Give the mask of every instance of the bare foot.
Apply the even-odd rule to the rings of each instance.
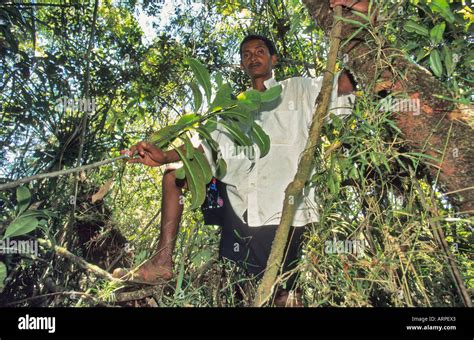
[[[173,276],[172,268],[173,266],[171,258],[163,260],[157,256],[151,258],[141,265],[136,273],[137,276],[141,278],[145,281],[156,281],[157,279],[170,280]]]
[[[152,284],[157,283],[161,280],[170,280],[173,276],[172,267],[172,263],[171,259],[167,259],[163,260],[156,255],[141,265],[138,269],[134,271],[128,270],[122,268],[118,268],[113,271],[112,276],[116,278],[120,278],[129,279],[135,281],[142,281],[146,283]]]

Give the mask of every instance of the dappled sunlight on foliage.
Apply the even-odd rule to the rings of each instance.
[[[249,1],[210,1],[187,8],[184,1],[168,10],[166,24],[155,24],[151,32],[144,29],[146,20],[162,18],[163,7],[152,1],[101,1],[94,15],[94,1],[55,7],[0,5],[0,114],[1,134],[0,183],[5,183],[45,172],[57,171],[120,156],[120,150],[153,136],[170,148],[186,143],[204,120],[231,107],[245,109],[271,100],[249,90],[251,81],[240,68],[239,43],[249,33],[263,34],[275,42],[280,57],[274,71],[275,79],[322,76],[326,64],[328,41],[323,29],[311,17],[304,3],[297,0]],[[377,23],[364,16],[354,30],[366,30],[376,72],[393,71],[394,79],[390,85],[356,79],[359,83],[353,113],[344,120],[333,115],[323,129],[320,146],[315,152],[315,171],[308,184],[316,187],[320,223],[309,226],[295,285],[301,289],[305,306],[387,307],[422,306],[463,306],[458,285],[453,280],[448,253],[459,268],[465,288],[472,295],[474,287],[472,211],[461,211],[442,181],[439,164],[453,152],[447,147],[436,152],[417,152],[410,149],[390,106],[384,100],[402,98],[387,92],[398,80],[410,78],[392,63],[397,55],[426,69],[426,75],[442,82],[446,92],[426,91],[465,109],[451,120],[473,127],[472,100],[472,71],[474,52],[472,48],[472,10],[457,1],[441,8],[423,1],[406,1],[402,6],[385,2],[379,5]],[[138,266],[155,253],[159,235],[164,167],[146,167],[119,161],[102,167],[65,176],[33,181],[17,189],[0,190],[0,235],[26,240],[48,240],[110,273],[119,266]],[[0,254],[0,306],[117,306],[226,307],[251,305],[258,285],[233,264],[218,258],[220,227],[205,225],[199,208],[198,189],[192,189],[184,197],[184,211],[173,259],[174,278],[155,289],[113,281],[55,254],[51,248],[40,246],[38,254]],[[230,133],[239,124],[252,127],[252,122],[233,117],[228,119]],[[253,142],[237,128],[233,138],[242,143]],[[260,137],[259,149],[268,151],[264,132],[252,132]],[[84,295],[47,295],[62,288]],[[462,155],[469,166],[466,178],[472,178],[472,156]],[[199,80],[199,65],[211,74],[209,79]],[[180,136],[162,128],[177,125]],[[351,66],[343,55],[337,68]],[[188,177],[192,172],[192,162],[183,166]],[[94,109],[77,109],[93,100]],[[285,274],[277,279],[284,286],[289,274]],[[378,86],[388,93],[373,93]],[[100,198],[92,203],[92,195],[99,193]],[[385,55],[389,43],[393,54]],[[418,142],[425,148],[427,141]]]

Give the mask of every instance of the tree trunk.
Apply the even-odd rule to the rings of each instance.
[[[348,56],[345,66],[352,73],[363,90],[378,93],[383,90],[406,95],[412,99],[419,99],[420,111],[401,110],[393,113],[393,119],[402,133],[409,151],[424,153],[440,160],[437,164],[429,159],[428,169],[433,180],[437,179],[442,188],[463,212],[474,211],[474,175],[473,171],[474,157],[474,132],[467,122],[473,111],[472,106],[466,108],[435,96],[453,97],[448,90],[430,72],[404,57],[396,50],[386,46],[380,49],[365,38],[368,33],[362,31],[352,41],[341,48],[340,54]],[[316,20],[316,24],[328,34],[333,24],[333,14],[328,1],[314,0],[302,0],[309,12]],[[344,24],[341,37],[343,41],[348,38],[359,28],[349,24]],[[359,21],[364,20],[354,14],[346,13],[344,16],[350,19]],[[385,62],[380,62],[381,56]]]

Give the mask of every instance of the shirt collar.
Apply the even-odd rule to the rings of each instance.
[[[267,88],[265,89],[268,89],[277,85],[278,85],[278,82],[272,77],[268,79],[263,82],[265,87]]]

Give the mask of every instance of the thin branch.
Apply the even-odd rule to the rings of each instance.
[[[74,7],[78,6],[80,7],[84,7],[83,5],[77,4],[63,4],[43,3],[36,3],[30,2],[32,3],[28,3],[24,2],[26,3],[5,3],[0,5],[5,6],[10,6],[19,8],[36,7],[41,7],[39,6],[48,7]]]
[[[129,158],[129,155],[121,155],[121,156],[81,166],[69,169],[62,170],[39,174],[32,176],[23,178],[16,181],[11,182],[0,185],[0,191],[16,187],[22,184],[30,182],[36,180],[47,178],[52,178],[69,174],[88,170],[92,169],[111,163],[115,162],[120,160]]]
[[[122,280],[114,278],[111,274],[97,266],[88,262],[82,258],[72,253],[65,248],[60,246],[54,245],[48,240],[42,239],[38,239],[39,244],[46,248],[53,250],[56,254],[69,260],[76,264],[80,267],[93,274],[100,278],[110,281],[117,282],[123,282]]]
[[[293,180],[286,188],[281,220],[273,241],[271,251],[267,263],[266,270],[257,291],[253,306],[258,307],[264,305],[271,295],[279,271],[281,266],[290,230],[296,210],[296,202],[301,201],[302,191],[306,182],[310,176],[314,155],[314,151],[320,139],[320,134],[325,116],[328,110],[333,86],[333,81],[338,50],[339,49],[342,24],[341,20],[337,20],[331,33],[330,46],[326,71],[324,74],[322,87],[316,101],[317,106],[313,118],[306,147],[301,156],[296,175]],[[338,5],[335,9],[335,16],[342,17],[342,7]]]
[[[90,93],[90,59],[91,53],[93,46],[94,38],[96,27],[97,15],[99,0],[96,0],[94,4],[93,17],[91,27],[91,31],[88,43],[87,51],[85,56],[86,60],[86,73],[85,77],[84,86],[85,98],[89,101]],[[85,109],[81,122],[81,130],[79,138],[79,148],[77,160],[77,166],[80,166],[82,163],[82,159],[85,140],[87,129],[89,115],[89,111]],[[78,187],[79,183],[77,177],[74,181],[74,195],[73,208],[71,214],[72,219],[76,210],[76,202],[78,191]]]
[[[147,287],[142,289],[129,292],[117,293],[116,294],[115,302],[123,302],[135,300],[140,300],[154,295],[154,293],[157,293],[159,289],[160,289],[164,288],[161,285],[157,286]]]

